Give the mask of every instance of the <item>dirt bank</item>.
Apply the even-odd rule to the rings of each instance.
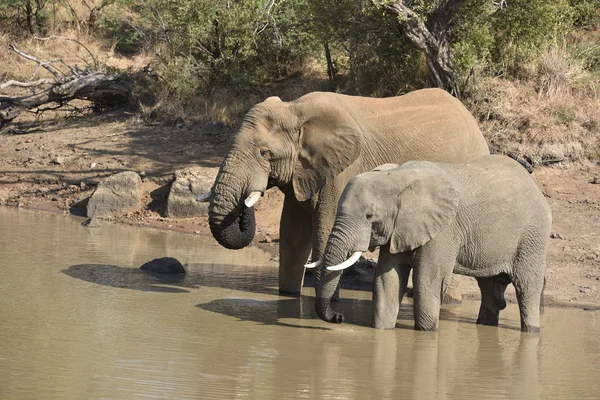
[[[141,172],[148,195],[144,200],[146,208],[119,218],[122,222],[135,225],[156,227],[201,235],[210,235],[206,218],[172,219],[164,217],[166,186],[174,171],[188,166],[202,166],[208,176],[215,176],[228,142],[228,132],[220,126],[174,127],[142,124],[134,118],[121,114],[90,117],[62,125],[46,126],[44,131],[20,135],[0,135],[0,204],[59,212],[82,212],[77,205],[90,195],[96,182],[106,176],[125,170]],[[593,309],[600,308],[600,184],[592,183],[595,177],[600,178],[600,165],[587,162],[583,163],[537,168],[533,176],[547,196],[553,212],[553,237],[548,256],[546,304],[560,306],[575,306]],[[277,190],[270,190],[257,205],[258,232],[254,242],[277,257],[279,216],[283,197]],[[467,298],[478,298],[478,289],[474,280],[465,278],[463,291]],[[515,301],[512,290],[507,297]]]

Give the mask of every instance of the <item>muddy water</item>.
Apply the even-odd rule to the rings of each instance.
[[[389,398],[448,399],[599,399],[600,391],[600,313],[568,309],[546,309],[540,335],[522,335],[518,330],[517,307],[511,304],[501,317],[501,329],[475,326],[476,303],[444,308],[439,333],[422,333],[411,330],[411,307],[404,306],[395,331],[377,331],[367,327],[370,319],[370,292],[343,290],[337,308],[344,311],[348,322],[338,326],[319,321],[313,312],[312,288],[306,289],[302,300],[277,296],[277,268],[268,255],[257,249],[226,251],[207,239],[162,231],[119,226],[84,228],[76,218],[0,207],[0,399],[384,399]],[[137,267],[150,259],[169,255],[180,259],[190,271],[184,278],[162,278],[142,273]]]

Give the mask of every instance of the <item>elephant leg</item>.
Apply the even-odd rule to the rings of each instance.
[[[394,256],[390,254],[388,249],[381,249],[375,273],[373,292],[373,312],[372,327],[379,329],[394,329],[398,316],[402,283],[396,266],[397,263]],[[403,286],[406,287],[406,282]]]
[[[523,276],[515,276],[513,282],[520,312],[521,328],[521,332],[529,332],[536,333],[540,331],[540,322],[541,300],[544,284],[544,277],[532,274],[530,269],[523,271],[523,267],[519,269],[524,272]]]
[[[456,274],[452,274],[452,276],[450,284],[446,290],[443,297],[443,304],[458,304],[462,303],[462,295],[460,289],[460,283],[463,276]]]
[[[504,293],[506,289],[508,282],[502,282],[496,279],[496,277],[487,277],[485,278],[476,278],[481,292],[481,304],[477,321],[476,323],[479,324],[491,326],[498,326],[500,311],[506,307],[506,302],[504,298]]]
[[[411,265],[401,264],[397,266],[398,274],[400,280],[400,284],[398,296],[398,301],[401,305],[404,296],[407,292],[407,288],[410,272],[412,268]]]
[[[279,292],[283,294],[299,295],[302,288],[305,269],[304,266],[307,260],[311,250],[312,223],[310,215],[298,203],[295,199],[291,199],[286,195],[284,199],[284,203],[280,223],[280,241],[279,250],[280,254],[279,267]]]
[[[438,249],[443,246],[431,244],[431,241],[425,245],[427,249],[421,248],[416,257],[413,270],[413,277],[415,330],[430,331],[435,331],[438,329],[440,312],[442,297],[450,283],[455,262],[456,257],[454,255],[449,257],[446,249]]]

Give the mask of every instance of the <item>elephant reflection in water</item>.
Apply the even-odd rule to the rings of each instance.
[[[539,345],[540,337],[536,335],[522,335],[511,329],[500,330],[482,326],[467,331],[458,322],[445,323],[444,329],[435,334],[410,330],[378,331],[375,339],[372,363],[373,398],[398,398],[400,393],[408,398],[421,399],[450,399],[489,398],[493,392],[495,398],[502,398],[514,400],[532,400],[540,398],[540,368]]]

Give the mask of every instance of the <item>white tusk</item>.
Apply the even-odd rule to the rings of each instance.
[[[316,261],[305,265],[305,269],[306,268],[310,269],[315,268],[321,265],[323,261],[324,260],[320,259]]]
[[[212,195],[212,192],[207,192],[209,193],[205,193],[200,195],[195,199],[199,202],[205,202],[209,201]]]
[[[248,207],[249,208],[254,206],[257,202],[261,196],[263,194],[259,191],[254,191],[250,193],[250,194],[245,200],[244,202],[247,208]]]
[[[352,254],[348,259],[340,264],[332,266],[327,267],[328,270],[336,271],[345,269],[351,266],[358,261],[359,258],[361,257],[362,253],[361,251],[357,251]]]

